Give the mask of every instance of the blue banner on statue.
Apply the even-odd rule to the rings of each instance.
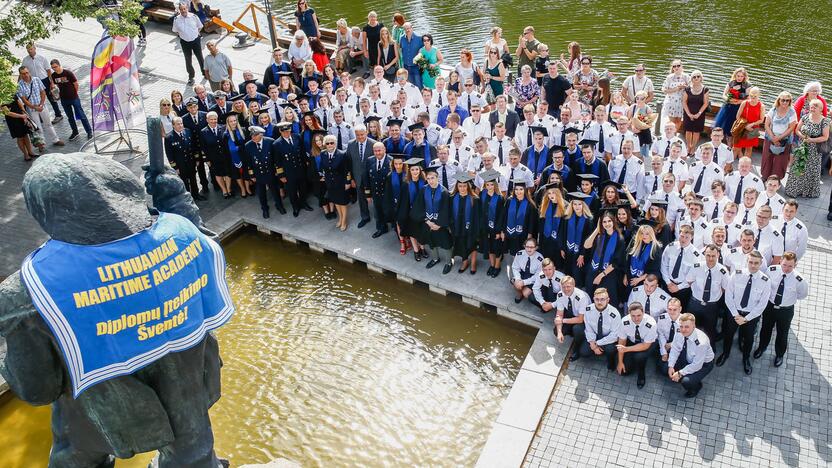
[[[71,378],[75,398],[87,388],[102,381],[134,372],[171,352],[184,350],[199,343],[208,331],[223,325],[232,316],[234,309],[225,279],[225,261],[221,247],[203,234],[187,219],[174,214],[162,213],[151,227],[125,238],[101,245],[79,245],[50,240],[26,258],[21,268],[21,275],[37,309],[49,326],[58,341]]]

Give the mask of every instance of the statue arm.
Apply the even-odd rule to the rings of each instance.
[[[15,395],[32,405],[43,405],[53,403],[62,394],[65,374],[61,357],[47,326],[32,304],[31,299],[20,278],[19,272],[15,272],[0,285],[0,335],[6,340],[7,353],[0,367],[0,374],[6,379]]]

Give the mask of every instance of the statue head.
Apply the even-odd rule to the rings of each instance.
[[[126,237],[149,226],[152,220],[145,199],[145,190],[136,176],[122,164],[102,156],[81,152],[68,154],[47,154],[37,159],[24,177],[22,189],[27,209],[51,238],[69,243],[87,245],[103,243]]]

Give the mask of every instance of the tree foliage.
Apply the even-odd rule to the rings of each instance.
[[[43,6],[40,2],[17,2],[7,11],[0,16],[0,104],[11,101],[17,86],[16,79],[18,66],[20,59],[13,54],[12,50],[47,38],[59,30],[63,19],[68,16],[81,20],[92,18],[96,19],[106,27],[108,33],[113,36],[135,36],[139,33],[138,21],[145,21],[141,16],[142,7],[137,0],[124,0],[115,5],[108,6],[109,1],[91,0],[61,0],[48,7]]]

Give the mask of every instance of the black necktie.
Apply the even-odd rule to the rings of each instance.
[[[640,333],[639,326],[637,323],[635,326],[635,334],[634,332],[635,343],[637,344],[642,342],[642,339]]]
[[[216,127],[211,130],[213,131],[215,138],[217,135],[217,129]]]
[[[377,160],[377,172],[381,172],[382,166],[382,162],[381,160]]]
[[[571,317],[574,317],[573,306],[572,302],[571,297],[568,297],[568,301],[566,313]]]
[[[781,234],[783,238],[783,241],[784,251],[786,251],[786,236],[787,226],[787,222],[784,221],[781,231]]]
[[[654,174],[654,179],[653,186],[651,192],[652,193],[653,193],[657,190],[658,184],[658,179],[659,175],[658,174]]]
[[[672,343],[675,336],[676,330],[675,322],[671,321],[670,329],[668,337],[668,343]]]
[[[666,193],[665,196],[665,202],[669,202],[669,194]]]
[[[359,142],[359,157],[362,158],[364,157],[364,144],[363,142]]]
[[[599,311],[599,315],[597,327],[597,339],[599,338],[603,338],[603,311]]]
[[[679,246],[679,253],[675,262],[672,272],[672,276],[674,280],[678,277],[682,263],[684,251],[684,247]]]
[[[262,146],[259,142],[257,145],[257,148],[258,152],[261,152]]]
[[[786,275],[782,273],[782,277],[776,292],[774,304],[778,306],[782,303],[785,285]]]
[[[739,205],[742,195],[742,191],[744,176],[741,175],[740,178],[735,194],[734,198],[734,202]]]
[[[749,273],[749,277],[742,295],[740,303],[740,307],[744,309],[748,304],[750,297],[753,276]]]
[[[765,206],[770,206],[770,202],[771,198],[767,198],[766,203],[765,201]]]
[[[525,266],[524,271],[526,274],[527,275],[531,275],[530,269],[531,267],[530,262],[531,264],[531,257],[527,257],[527,262]]]
[[[620,184],[624,184],[625,178],[626,178],[627,166],[627,159],[624,159],[622,169],[617,182]]]
[[[598,146],[598,150],[602,155],[604,152],[604,139],[605,141],[603,130],[603,126],[599,124],[599,137]]]
[[[527,139],[526,146],[531,146],[533,137],[532,134],[531,124],[528,124]]]
[[[688,337],[684,337],[684,341],[680,354],[680,356],[684,357],[686,363],[687,362],[688,362],[687,348],[688,342]]]
[[[649,296],[648,295],[645,304],[645,313],[649,315],[650,315],[650,305],[651,297]]]
[[[675,162],[674,161],[670,161],[669,171],[668,172],[672,174],[673,172]]]
[[[471,98],[470,93],[467,97],[467,111],[469,114],[470,116],[471,112]]]
[[[443,186],[447,189],[449,188],[448,182],[447,173],[446,163],[442,163],[442,182]]]
[[[758,228],[757,231],[755,238],[754,248],[757,249],[759,248],[759,245],[761,233],[761,229]]]
[[[293,146],[293,142],[291,138],[291,136],[288,140],[289,145],[292,146]]]
[[[498,163],[501,164],[503,163],[503,150],[502,141],[498,141],[499,145],[498,150]]]
[[[341,129],[340,125],[335,127],[337,128],[337,145],[340,150],[342,147],[342,136]]]
[[[438,104],[440,108],[443,107],[442,96],[441,90],[438,94]]]
[[[619,154],[623,153],[622,152],[625,135],[622,134],[621,136],[621,140],[619,146]]]
[[[664,153],[664,158],[668,158],[671,144],[671,142],[672,141],[668,140]]]
[[[702,170],[701,170],[694,187],[694,192],[698,194],[699,194],[700,191],[702,186],[704,175],[706,169],[707,168],[703,166]]]
[[[327,112],[324,108],[323,115],[323,128],[326,129],[328,128],[328,121]]]
[[[377,104],[378,103],[374,101],[373,104],[373,112],[376,114],[378,114]]]
[[[719,203],[715,201],[715,204],[714,209],[712,215],[712,219],[717,219],[719,215]]]
[[[709,268],[708,271],[704,286],[703,295],[703,300],[706,302],[710,302],[711,290],[712,276],[711,271]]]
[[[460,162],[459,151],[459,147],[457,146],[455,150],[455,158],[457,162]]]
[[[450,145],[452,140],[453,134],[453,132],[450,132],[447,140],[446,145]]]
[[[553,284],[552,279],[550,279],[548,280],[549,284],[549,288],[550,292],[553,292]]]
[[[742,222],[743,225],[747,224],[749,211],[748,209],[745,209],[745,211]],[[755,245],[756,247],[756,244]]]

